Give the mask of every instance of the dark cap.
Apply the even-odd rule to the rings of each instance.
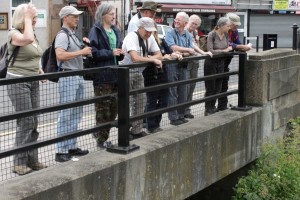
[[[139,10],[151,10],[157,12],[161,12],[161,9],[157,9],[159,8],[163,5],[156,3],[153,1],[146,1],[144,2],[143,2],[142,6],[137,8]]]

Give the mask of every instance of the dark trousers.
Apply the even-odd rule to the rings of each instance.
[[[204,67],[204,74],[205,76],[218,74],[219,73],[223,73],[224,71],[224,58],[218,58],[210,59],[212,58],[208,58],[205,60]],[[222,87],[222,83],[223,79],[221,78],[217,78],[219,79],[213,79],[205,81],[205,90],[206,88],[205,97],[206,97],[220,93]],[[212,100],[205,102],[205,109],[207,110],[211,110],[215,109],[216,98],[215,100]]]
[[[100,100],[99,102],[95,103],[96,121],[96,125],[107,122],[115,120],[115,119],[117,115],[117,100],[114,96],[109,99],[105,100]],[[94,85],[94,92],[95,96],[101,96],[110,94],[115,93],[117,92],[117,88],[116,84],[100,84],[98,85]],[[110,128],[105,128],[93,134],[95,138],[98,143],[105,142],[109,137]]]
[[[222,97],[218,98],[218,108],[219,110],[223,110],[227,108],[228,101],[228,97],[226,96],[224,97]],[[222,81],[222,87],[220,93],[226,92],[228,91],[228,87],[229,77],[224,77]],[[230,71],[229,66],[233,57],[234,56],[229,56],[227,57],[226,57],[224,65],[224,72],[228,72]]]
[[[149,92],[146,93],[147,101],[146,100],[145,112],[149,112],[158,109],[167,107],[168,103],[168,100],[169,90],[167,87],[166,89],[162,89]],[[165,65],[164,65],[162,70],[157,71],[153,66],[149,67],[146,68],[143,72],[144,79],[144,83],[145,87],[157,85],[167,83],[167,70]],[[148,130],[152,130],[159,127],[162,117],[162,113],[157,115],[146,118],[147,128]]]

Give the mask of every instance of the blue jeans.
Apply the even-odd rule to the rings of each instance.
[[[173,106],[187,101],[187,85],[185,84],[181,84],[181,85],[170,87],[169,90],[168,106]],[[188,79],[187,78],[187,70],[186,66],[180,65],[182,64],[173,63],[172,64],[168,64],[167,70],[168,74],[168,82],[174,82],[184,80]],[[185,108],[181,108],[168,112],[169,121],[170,120],[175,120],[184,118],[185,110]]]
[[[72,76],[68,77],[64,77],[60,78],[58,82],[59,92],[60,97],[59,98],[59,103],[61,104],[69,102],[72,102],[83,99],[84,90],[83,85],[83,78],[80,76]],[[75,107],[66,109],[59,111],[58,115],[57,130],[57,135],[59,136],[71,132],[77,131],[79,122],[80,123],[83,113],[83,106]],[[68,153],[68,149],[76,149],[76,138],[73,138],[57,143],[57,153]]]

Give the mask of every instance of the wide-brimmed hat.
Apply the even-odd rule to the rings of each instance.
[[[79,15],[83,13],[83,11],[80,11],[75,8],[76,7],[70,6],[66,6],[62,8],[59,13],[60,18],[62,18],[68,15]]]
[[[150,32],[157,31],[157,29],[156,29],[154,20],[148,17],[144,17],[140,18],[140,19],[138,23],[138,27],[140,28],[141,27],[145,29],[145,30]]]
[[[230,21],[232,23],[237,26],[240,26],[241,25],[240,18],[237,14],[233,13],[227,13],[226,16]]]
[[[163,5],[153,2],[155,1],[146,1],[144,2],[143,2],[142,6],[137,8],[139,10],[151,10],[157,12],[161,12],[161,9],[158,9]]]

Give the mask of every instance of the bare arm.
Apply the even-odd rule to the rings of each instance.
[[[37,11],[35,7],[31,4],[28,4],[24,9],[24,28],[23,33],[16,33],[12,35],[12,39],[11,44],[17,46],[24,46],[33,43],[35,39],[32,22],[33,24],[33,19],[35,16]]]
[[[72,52],[67,52],[65,49],[61,48],[56,48],[55,51],[57,59],[61,61],[67,61],[71,59],[75,58],[82,55],[90,55],[91,53],[91,47],[86,47],[78,51]]]
[[[154,52],[154,56],[155,56],[160,57],[160,59],[154,58],[152,58],[153,56],[149,57],[145,57],[138,55],[137,51],[130,51],[129,53],[131,57],[133,63],[146,62],[150,62],[154,63],[157,67],[162,67],[162,61],[161,63],[162,56],[160,52],[161,51]]]

